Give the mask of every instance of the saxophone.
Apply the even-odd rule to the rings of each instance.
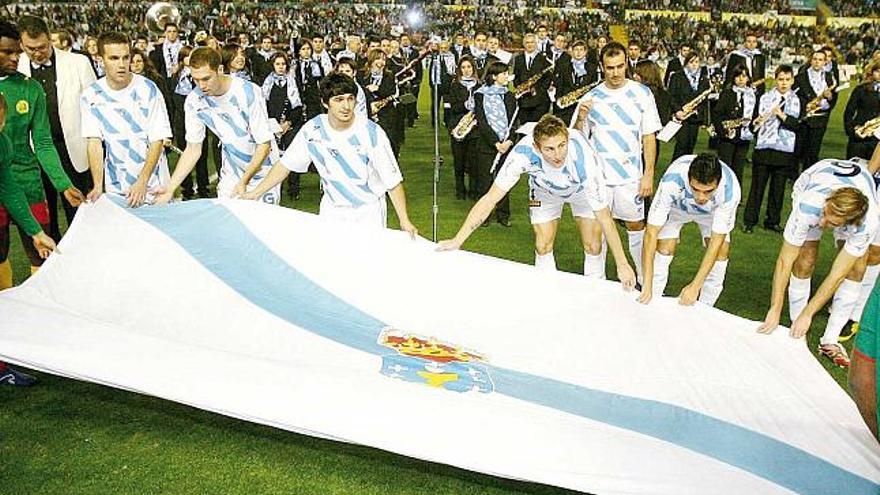
[[[724,130],[728,139],[733,139],[736,137],[736,133],[739,128],[747,125],[752,120],[748,118],[737,118],[735,119],[725,120],[721,122],[723,130]]]
[[[874,118],[855,128],[855,132],[857,136],[861,138],[865,138],[875,134],[875,133],[880,127],[880,116]]]
[[[824,92],[819,94],[813,99],[809,102],[808,102],[806,107],[807,117],[812,117],[822,115],[825,113],[820,109],[821,103],[824,98]],[[827,91],[834,91],[837,85],[837,82],[835,82],[827,88]]]
[[[378,112],[391,103],[397,99],[397,95],[392,95],[380,100],[373,101],[371,104],[371,110],[375,120],[377,116]]]
[[[680,120],[683,122],[696,113],[699,107],[707,98],[714,93],[717,93],[720,88],[722,80],[719,76],[713,76],[710,82],[709,88],[698,95],[682,107],[681,111],[685,114],[683,119]]]
[[[555,102],[559,108],[562,109],[568,108],[578,102],[581,97],[604,81],[600,80],[593,83],[576,89],[564,95]]]
[[[547,67],[527,80],[520,84],[515,86],[514,90],[514,94],[517,99],[523,96],[527,93],[532,90],[533,86],[546,74],[554,70],[554,66],[552,64]]]
[[[450,132],[452,138],[458,141],[464,140],[476,126],[477,122],[475,117],[475,113],[472,111],[464,115]]]

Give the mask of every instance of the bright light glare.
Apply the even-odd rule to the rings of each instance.
[[[415,28],[420,26],[422,22],[422,13],[417,10],[413,9],[407,12],[406,17],[407,22],[411,28]]]

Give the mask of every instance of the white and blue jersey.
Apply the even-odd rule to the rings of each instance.
[[[649,212],[647,220],[650,225],[660,227],[664,226],[672,213],[678,218],[688,218],[694,220],[711,219],[711,234],[728,234],[735,228],[737,208],[741,200],[741,189],[734,173],[726,164],[721,163],[722,173],[718,186],[707,203],[702,205],[696,202],[689,178],[689,168],[696,155],[684,155],[671,163],[661,178]]]
[[[863,221],[857,225],[846,225],[834,229],[835,238],[845,241],[844,249],[854,256],[860,256],[864,254],[874,238],[878,227],[877,187],[870,172],[857,161],[826,159],[818,162],[803,172],[793,186],[792,199],[792,211],[786,224],[784,236],[786,242],[795,246],[802,246],[806,240],[818,240],[821,236],[820,222],[828,196],[836,190],[846,187],[854,187],[863,193],[869,200],[869,209]]]
[[[156,84],[144,77],[134,74],[129,85],[120,91],[111,89],[104,78],[95,82],[82,92],[81,103],[82,137],[87,138],[97,138],[103,141],[105,150],[104,165],[104,185],[107,193],[125,195],[138,178],[146,162],[147,154],[151,143],[171,138],[172,134],[164,99]],[[155,189],[168,182],[169,174],[167,160],[162,152],[147,184],[147,191]]]
[[[348,129],[341,131],[332,129],[326,114],[321,114],[308,121],[297,134],[281,159],[281,163],[292,172],[307,173],[310,163],[314,164],[320,176],[325,194],[334,207],[356,208],[374,204],[384,197],[387,191],[392,189],[402,182],[402,176],[387,136],[380,126],[371,120],[358,115]]]
[[[210,128],[220,141],[222,150],[222,165],[218,187],[218,195],[224,196],[223,192],[230,193],[247,169],[258,144],[269,143],[272,147],[272,151],[248,185],[249,190],[259,184],[268,172],[272,163],[278,159],[274,136],[271,130],[267,113],[266,104],[261,88],[251,82],[236,78],[231,78],[229,90],[222,96],[206,96],[197,86],[187,97],[185,103],[185,126],[187,142],[200,143],[205,139],[206,128]]]
[[[578,131],[570,130],[566,159],[561,167],[555,167],[544,160],[536,149],[531,135],[525,136],[514,146],[495,179],[494,184],[505,191],[511,190],[518,181],[522,174],[528,174],[530,190],[534,196],[536,192],[568,201],[586,199],[594,212],[608,207],[605,182],[596,154],[584,137]]]
[[[587,93],[580,101],[592,100],[593,104],[585,122],[583,131],[600,157],[603,164],[606,183],[610,186],[614,186],[639,181],[643,175],[642,144],[643,136],[655,133],[663,127],[659,117],[652,91],[646,86],[628,79],[621,88],[609,89],[604,82]],[[579,114],[576,110],[571,123],[572,128]]]

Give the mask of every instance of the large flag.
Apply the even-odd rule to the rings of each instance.
[[[480,472],[602,494],[877,494],[880,490],[880,449],[845,392],[830,378],[801,341],[790,339],[784,330],[768,336],[755,334],[755,323],[706,306],[684,308],[667,298],[643,307],[614,283],[557,273],[466,252],[437,253],[428,241],[412,241],[402,232],[367,230],[287,209],[250,202],[203,200],[169,206],[128,209],[106,199],[82,208],[60,247],[38,274],[21,287],[0,293],[0,359],[53,373],[143,393],[283,429],[360,444]]]

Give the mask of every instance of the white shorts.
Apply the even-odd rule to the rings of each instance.
[[[705,214],[700,215],[687,213],[674,207],[670,212],[669,216],[665,224],[661,228],[658,235],[658,239],[662,240],[667,239],[678,239],[683,226],[691,222],[697,223],[703,239],[711,237],[712,233],[713,216]],[[730,243],[730,234],[728,233],[725,238],[726,242]]]
[[[564,199],[554,195],[542,189],[536,188],[529,191],[529,211],[530,219],[532,224],[541,224],[556,220],[561,218],[563,207],[566,203],[571,205],[572,214],[574,217],[591,218],[595,217],[594,213],[590,205],[586,194],[576,194],[572,198]]]
[[[386,228],[387,224],[387,207],[385,197],[379,198],[375,202],[356,207],[346,206],[341,206],[334,204],[327,194],[324,194],[321,200],[319,211],[320,216],[325,217],[344,222],[356,223],[362,225],[374,226],[378,228]]]
[[[217,186],[217,194],[218,198],[231,198],[234,189],[239,180],[233,178],[229,179],[221,179]],[[281,200],[281,184],[279,183],[261,196],[258,200],[266,204],[279,205]],[[250,191],[257,187],[260,182],[252,180],[248,186],[247,190]]]
[[[836,245],[847,240],[850,237],[842,231],[835,229],[833,231],[833,236]],[[821,229],[811,229],[808,233],[807,240],[817,240],[821,238]],[[880,229],[877,229],[870,243],[870,245],[876,246],[880,247]],[[814,238],[810,237],[813,235],[813,230],[820,230],[819,234]]]
[[[639,181],[622,184],[606,186],[607,196],[609,203],[609,208],[613,218],[624,221],[636,222],[645,220],[645,210],[644,199],[639,194]]]

